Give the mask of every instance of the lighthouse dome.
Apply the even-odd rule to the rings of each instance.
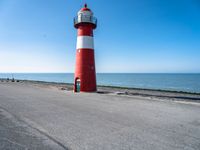
[[[87,6],[87,4],[83,5],[85,6],[79,11],[91,11]]]
[[[85,6],[78,12],[78,16],[82,15],[87,16],[93,16],[93,12],[87,7],[87,4],[85,4]]]

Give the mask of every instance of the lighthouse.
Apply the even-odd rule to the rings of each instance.
[[[96,92],[97,89],[96,84],[96,77],[95,64],[94,45],[93,30],[96,29],[97,25],[97,19],[93,16],[93,12],[87,7],[87,3],[85,6],[79,11],[77,16],[74,19],[74,26],[77,30],[77,35],[76,56],[76,63],[75,67],[74,84],[74,92]]]

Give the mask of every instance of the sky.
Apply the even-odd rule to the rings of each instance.
[[[73,25],[73,19],[86,1],[89,8],[91,8],[98,20],[98,27],[94,32],[96,71],[99,73],[200,73],[200,0],[94,0],[4,0],[0,0],[0,73],[9,73],[13,72],[30,73],[36,72],[45,73],[73,73],[75,68],[75,57],[77,32]]]

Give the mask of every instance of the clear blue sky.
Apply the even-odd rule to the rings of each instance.
[[[95,42],[96,64],[97,72],[131,72],[136,73],[151,72],[178,72],[182,73],[187,72],[200,72],[200,0],[87,0],[88,6],[92,9],[95,15],[98,19],[98,27],[95,31]],[[77,12],[86,1],[86,0],[0,0],[0,72],[74,72],[76,41],[76,31],[73,25],[73,17],[76,16]]]

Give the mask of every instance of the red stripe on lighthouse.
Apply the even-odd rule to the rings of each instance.
[[[78,36],[93,36],[93,26],[89,24],[85,23],[79,27],[78,30]]]

